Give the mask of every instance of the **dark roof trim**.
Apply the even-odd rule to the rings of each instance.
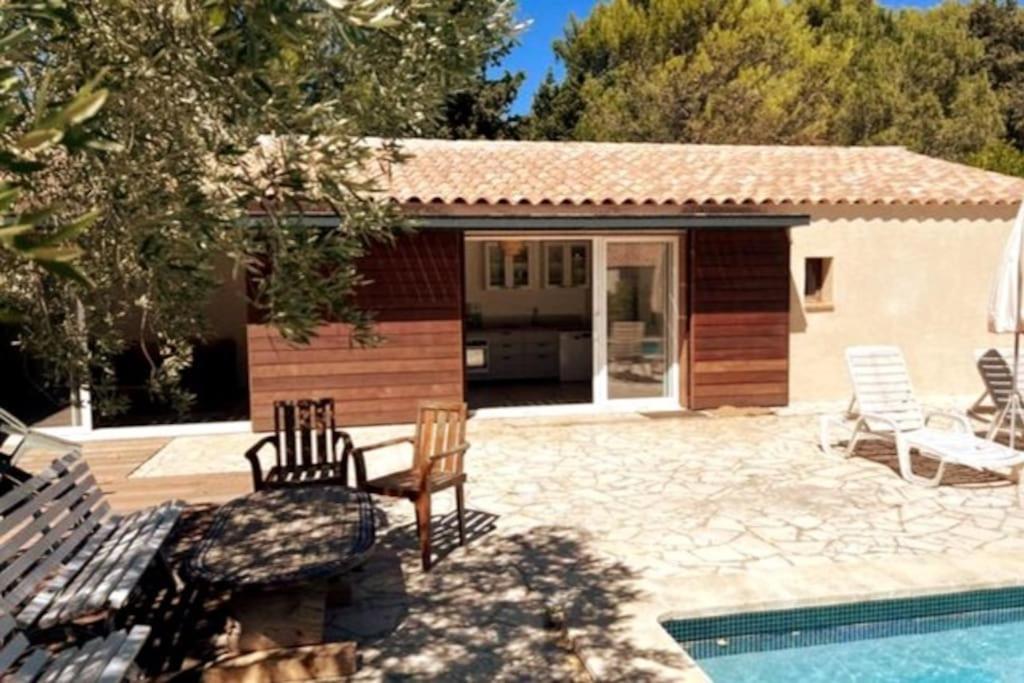
[[[471,231],[560,231],[583,230],[587,231],[697,229],[733,229],[786,228],[810,225],[811,219],[808,214],[737,214],[715,213],[710,214],[598,216],[455,216],[451,215],[409,216],[408,221],[416,228]],[[339,223],[338,217],[325,215],[306,215],[301,219],[304,224],[331,227]],[[253,215],[248,220],[255,222],[267,219],[263,216]]]
[[[784,228],[810,225],[810,216],[805,214],[693,214],[672,216],[486,216],[428,216],[410,217],[410,222],[416,227],[428,229],[522,231],[539,230],[550,231],[573,230],[600,231],[605,230],[648,230],[705,228],[724,229]]]

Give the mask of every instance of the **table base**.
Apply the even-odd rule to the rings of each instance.
[[[348,583],[334,582],[324,582],[283,590],[262,590],[240,591],[233,595],[229,605],[228,646],[235,652],[244,653],[321,644],[325,642],[325,623],[327,607],[348,604],[351,594]]]

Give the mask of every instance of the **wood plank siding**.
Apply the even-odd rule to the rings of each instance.
[[[377,247],[360,262],[360,271],[372,282],[358,292],[358,305],[376,313],[376,332],[385,338],[376,346],[360,348],[352,338],[350,327],[340,324],[325,325],[309,346],[287,344],[271,327],[257,324],[248,325],[251,418],[257,431],[271,429],[273,400],[331,397],[336,401],[339,426],[347,426],[412,422],[418,401],[429,399],[463,401],[463,338],[462,305],[463,241],[460,232],[423,231],[399,238],[394,246]]]
[[[789,269],[789,239],[786,230],[700,230],[691,232],[691,273],[690,408],[701,409],[725,406],[780,406],[788,403],[790,273]]]

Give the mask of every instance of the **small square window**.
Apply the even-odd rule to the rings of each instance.
[[[805,308],[809,311],[825,311],[834,309],[833,294],[833,259],[829,257],[812,257],[805,260],[805,277],[804,294]]]

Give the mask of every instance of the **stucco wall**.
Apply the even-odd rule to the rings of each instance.
[[[986,346],[1011,344],[1012,339],[989,334],[986,329],[986,305],[993,272],[1017,207],[856,207],[812,207],[812,225],[792,229],[791,269],[792,279],[790,382],[791,402],[847,399],[850,391],[843,356],[846,346],[861,344],[899,344],[907,356],[916,390],[922,394],[972,394],[982,389],[973,361],[973,349]],[[805,259],[809,257],[833,257],[834,311],[808,312],[803,302]]]

